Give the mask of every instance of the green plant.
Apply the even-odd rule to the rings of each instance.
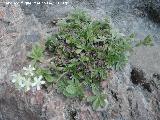
[[[153,46],[153,39],[149,34],[148,36],[143,39],[145,40],[141,40],[135,45],[138,46],[142,46],[140,45],[149,46]]]
[[[46,45],[47,50],[51,52],[53,56],[52,64],[54,64],[54,74],[56,70],[57,76],[57,80],[58,79],[56,83],[59,89],[65,96],[70,97],[79,97],[81,98],[88,97],[87,100],[91,102],[94,109],[105,106],[106,98],[104,94],[102,94],[102,89],[100,86],[100,82],[107,80],[108,75],[108,71],[112,69],[116,69],[118,70],[123,68],[128,59],[128,54],[132,48],[130,43],[133,38],[133,34],[129,36],[125,36],[114,29],[112,27],[108,19],[106,17],[103,21],[93,20],[83,11],[76,11],[71,13],[68,17],[58,22],[59,28],[59,32],[53,35],[47,40]],[[92,96],[85,96],[85,91],[91,92]],[[97,89],[96,91],[93,87],[93,85]]]
[[[43,54],[44,50],[43,49],[40,45],[36,44],[32,49],[31,53],[28,57],[32,59],[34,62],[38,62],[41,61],[42,57],[43,59]]]
[[[63,90],[63,94],[70,97],[78,97],[83,96],[83,91],[82,87],[80,83],[77,79],[72,79],[71,81],[67,81],[67,85],[66,83],[67,87],[66,85],[65,90]]]
[[[45,80],[49,83],[51,83],[55,80],[54,79],[51,72],[49,72],[51,71],[43,68],[37,67],[36,73],[39,75],[42,75]]]
[[[92,86],[92,91],[94,95],[93,96],[89,96],[87,99],[87,101],[92,103],[92,106],[94,110],[95,110],[100,107],[104,107],[106,103],[105,99],[106,95],[101,93],[99,89],[98,89],[96,85],[95,87],[95,84],[90,85]]]

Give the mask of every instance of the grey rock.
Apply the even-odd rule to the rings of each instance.
[[[160,1],[158,0],[143,0],[138,2],[140,2],[140,5],[136,7],[138,7],[138,9],[140,9],[147,13],[147,14],[149,18],[150,19],[155,22],[158,23],[160,23]]]
[[[0,120],[47,120],[40,115],[42,115],[41,106],[35,105],[29,106],[32,104],[29,101],[29,99],[31,99],[31,96],[27,96],[30,97],[28,98],[24,95],[19,93],[12,88],[8,87],[6,84],[2,84],[5,86],[3,88],[1,85],[0,90]]]
[[[145,6],[143,5],[142,1],[136,0],[75,0],[77,1],[70,0],[68,5],[57,4],[52,5],[36,5],[26,6],[22,5],[18,6],[9,5],[5,5],[0,6],[0,47],[0,120],[61,120],[66,119],[89,120],[138,120],[156,120],[160,119],[159,113],[160,111],[160,71],[159,64],[160,56],[159,51],[159,46],[147,48],[147,47],[136,48],[130,59],[130,64],[127,64],[123,71],[117,72],[113,70],[113,76],[108,81],[108,85],[103,92],[108,94],[107,98],[110,104],[105,108],[95,111],[83,101],[81,102],[76,99],[68,99],[57,93],[53,85],[53,88],[49,88],[49,93],[42,90],[36,93],[30,93],[24,94],[15,90],[10,81],[12,72],[21,70],[22,67],[28,64],[26,56],[31,47],[31,44],[38,41],[44,41],[47,35],[57,32],[57,27],[50,24],[53,20],[63,18],[72,10],[77,7],[84,9],[90,14],[97,19],[101,19],[106,15],[110,16],[115,26],[125,33],[129,33],[133,31],[139,33],[137,38],[143,39],[146,34],[153,34],[158,44],[160,30],[158,24],[151,21],[148,17],[148,13]],[[159,1],[156,0],[153,5],[157,12],[159,9]],[[147,1],[145,3],[149,5]]]
[[[67,5],[63,4],[63,1],[51,0],[49,1],[55,4],[51,5],[47,5],[45,4],[37,5],[33,4],[29,5],[21,4],[21,8],[23,11],[25,15],[29,15],[33,14],[41,23],[47,23],[55,19],[65,17],[69,12],[75,8],[85,9],[90,10],[95,12],[92,12],[97,14],[95,15],[100,18],[101,14],[101,12],[110,17],[113,22],[115,27],[121,29],[119,30],[126,34],[130,34],[134,32],[137,34],[137,38],[139,39],[143,39],[146,35],[151,34],[154,38],[158,45],[159,43],[160,45],[160,39],[159,41],[160,35],[160,23],[159,25],[160,1],[158,0],[75,0],[67,0],[68,4]],[[28,0],[31,2],[42,2],[42,0]],[[100,14],[100,16],[98,13],[97,15],[98,9]],[[19,0],[13,0],[16,1],[21,1]]]
[[[37,42],[41,39],[40,33],[35,31],[30,31],[32,32],[28,35],[24,35],[20,37],[20,41],[23,42],[34,42],[32,43]]]
[[[141,47],[135,48],[133,53],[130,59],[132,65],[139,68],[140,69],[141,69],[147,73],[149,74],[153,74],[155,73],[160,74],[160,46],[147,47],[143,46]]]

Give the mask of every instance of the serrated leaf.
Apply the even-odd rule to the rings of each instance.
[[[81,53],[82,49],[78,49],[75,51],[77,54]]]
[[[87,99],[88,102],[92,102],[96,100],[96,96],[89,96]]]
[[[99,106],[100,108],[100,103],[99,98],[95,98],[97,99],[93,102],[92,106],[95,111]]]
[[[77,90],[77,88],[76,87],[72,85],[68,85],[66,88],[66,91],[70,94],[75,94]]]
[[[107,104],[106,103],[102,97],[100,100],[100,106],[103,107]]]
[[[51,83],[57,80],[58,78],[57,77],[53,77],[50,75],[45,75],[44,78],[45,78],[47,82]]]

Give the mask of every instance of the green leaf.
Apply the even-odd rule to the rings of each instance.
[[[77,54],[81,53],[82,49],[78,49],[75,51]]]
[[[93,102],[92,106],[95,111],[99,106],[100,108],[100,102],[99,98],[95,98],[97,99]]]
[[[59,79],[57,77],[53,77],[51,74],[50,70],[49,70],[42,68],[38,68],[36,72],[38,75],[42,75],[43,77],[43,79],[44,77],[46,81],[50,83],[56,81],[56,79]]]
[[[104,107],[106,104],[105,99],[105,95],[104,94],[101,94],[97,95],[88,97],[87,101],[92,102],[92,106],[94,110],[95,110],[100,107]]]
[[[153,44],[153,40],[151,36],[149,35],[144,39],[143,44],[147,46],[148,45],[152,46]]]
[[[89,57],[85,56],[82,55],[80,59],[81,61],[86,62],[84,61],[89,61]]]
[[[47,38],[47,42],[45,44],[46,47],[49,51],[54,52],[55,51],[57,46],[58,46],[58,42],[56,36],[57,35],[53,35],[53,36]]]
[[[92,102],[96,100],[97,97],[95,96],[89,96],[87,99],[88,102]]]
[[[75,86],[73,85],[69,85],[66,87],[66,91],[70,94],[75,94],[77,90]]]
[[[106,100],[104,98],[100,98],[100,106],[103,107],[107,104],[106,103],[104,100]]]
[[[93,94],[96,95],[100,94],[99,90],[95,84],[93,84],[91,85]]]
[[[53,77],[50,75],[44,75],[44,79],[45,78],[47,82],[51,83],[57,80],[58,78],[57,77]]]
[[[67,85],[68,85],[67,82],[67,80],[61,80],[57,83],[58,89],[59,91],[63,93],[65,91],[67,90],[65,90]]]

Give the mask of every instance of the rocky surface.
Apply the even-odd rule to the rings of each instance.
[[[141,47],[136,48],[135,47],[134,52],[131,57],[131,61],[130,59],[132,66],[133,66],[140,69],[149,74],[150,72],[150,75],[155,74],[160,74],[160,46],[156,46],[148,47],[143,46]]]
[[[1,4],[3,5],[0,5],[0,120],[30,120],[28,119],[35,120],[39,120],[40,118],[41,111],[40,106],[32,105],[28,102],[37,98],[33,95],[27,95],[18,93],[13,87],[10,82],[10,76],[13,71],[17,71],[21,69],[23,65],[28,61],[26,61],[27,49],[29,48],[30,44],[41,39],[43,34],[38,30],[41,28],[40,26],[34,18],[34,16],[26,17],[24,15],[20,7],[11,5],[7,6],[5,4]],[[37,104],[38,102],[34,103]]]
[[[103,0],[99,1],[93,0],[88,1],[84,0],[70,1],[70,5],[56,4],[53,6],[34,6],[12,5],[0,4],[0,120],[73,120],[144,120],[159,120],[160,118],[159,111],[160,113],[160,50],[160,46],[135,48],[135,49],[131,56],[129,64],[127,64],[123,71],[119,72],[114,71],[111,73],[113,77],[109,79],[104,92],[108,94],[107,98],[110,103],[104,109],[100,109],[96,111],[93,111],[90,106],[82,101],[82,102],[75,99],[68,99],[56,92],[55,86],[51,86],[46,90],[42,90],[35,93],[19,93],[10,82],[10,76],[13,71],[19,71],[24,66],[28,64],[26,57],[31,47],[31,44],[38,41],[43,42],[47,35],[51,34],[57,31],[57,29],[53,22],[58,19],[66,16],[68,12],[72,10],[77,6],[84,9],[97,19],[102,19],[107,14],[112,18],[113,22],[120,30],[130,32],[129,28],[134,28],[135,32],[140,31],[140,35],[137,37],[142,38],[146,34],[154,32],[157,44],[159,43],[158,34],[157,34],[160,29],[157,23],[153,23],[146,18],[144,20],[154,26],[143,25],[140,30],[141,22],[136,21],[143,18],[133,16],[133,14],[122,12],[124,8],[130,11],[138,10],[143,13],[150,14],[142,4],[136,4],[144,1],[132,0],[117,1]],[[157,12],[159,9],[159,0],[152,1],[154,8]],[[127,9],[131,7],[129,3],[133,3],[134,9]],[[123,14],[131,15],[124,20],[126,16]],[[146,6],[150,5],[149,2],[145,2]],[[131,21],[135,19],[135,22]],[[129,22],[129,24],[125,23]],[[11,0],[14,1],[18,0]]]
[[[160,3],[159,5],[160,1],[158,0],[141,0],[140,3],[140,5],[136,7],[139,9],[142,9],[146,14],[147,12],[147,14],[149,18],[150,19],[154,22],[158,23],[159,25],[160,21]]]

